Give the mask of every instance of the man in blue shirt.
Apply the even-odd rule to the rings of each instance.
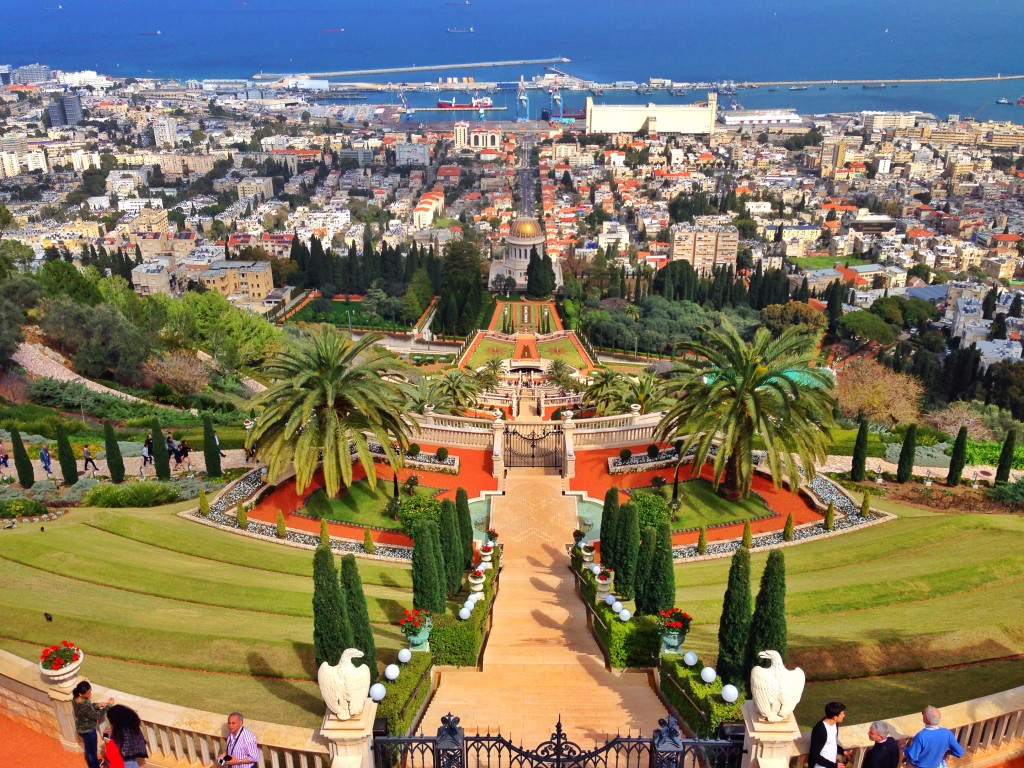
[[[958,758],[963,756],[964,751],[951,730],[939,726],[941,714],[937,708],[928,705],[921,713],[925,727],[915,735],[905,752],[905,759],[916,768],[945,768],[945,755],[950,754]]]

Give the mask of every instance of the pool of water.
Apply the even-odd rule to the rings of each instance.
[[[598,537],[602,512],[602,504],[598,502],[577,499],[577,526],[586,533],[584,541],[588,543],[596,541]],[[489,526],[491,498],[486,499],[473,501],[469,504],[475,540],[483,542],[485,532]],[[566,531],[567,540],[571,539],[571,531]]]
[[[470,514],[473,525],[474,540],[481,542],[484,540],[486,530],[489,526],[490,510],[490,497],[485,499],[473,501],[469,503]]]

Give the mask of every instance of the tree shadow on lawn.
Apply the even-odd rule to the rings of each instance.
[[[379,574],[379,579],[377,583],[381,586],[400,588],[408,587],[408,584],[402,584],[390,574],[382,570]]]
[[[393,599],[383,598],[377,598],[377,602],[386,617],[390,623],[396,623],[403,618],[405,607],[398,601]]]
[[[292,681],[274,677],[282,673],[270,665],[262,655],[256,652],[252,652],[247,655],[247,662],[251,673],[255,678],[272,696],[313,714],[323,714],[324,704],[322,697],[311,693]],[[314,663],[312,643],[294,643],[293,644],[306,672],[310,674],[311,682],[315,680],[316,671],[311,669]]]

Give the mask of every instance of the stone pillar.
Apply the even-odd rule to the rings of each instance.
[[[504,472],[503,451],[503,446],[504,422],[499,416],[492,425],[493,432],[492,441],[492,477],[501,478]]]
[[[572,419],[572,411],[563,412],[564,419],[563,424],[564,454],[563,459],[563,477],[567,478],[571,478],[575,477],[575,468],[576,460],[574,446],[574,433],[575,425]]]
[[[434,425],[434,414],[435,406],[432,404],[426,404],[424,407],[424,423],[428,425]]]
[[[634,425],[638,423],[641,417],[641,406],[635,403],[630,405],[630,410]]]
[[[368,697],[360,714],[348,720],[339,720],[336,715],[328,711],[321,726],[320,733],[328,742],[329,752],[331,760],[330,768],[374,768],[372,745],[373,725],[378,705]]]
[[[72,702],[73,698],[73,689],[80,679],[79,675],[75,675],[69,680],[58,683],[51,683],[46,690],[58,726],[56,736],[65,750],[83,752],[83,747],[77,735]]]
[[[760,719],[754,702],[748,700],[742,707],[745,728],[743,761],[742,768],[788,768],[791,757],[797,754],[795,743],[800,736],[800,731],[794,717],[790,714],[784,721],[773,723],[765,722]]]

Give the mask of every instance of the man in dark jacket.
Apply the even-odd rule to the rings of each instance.
[[[848,755],[838,741],[838,726],[845,718],[845,705],[840,702],[829,702],[825,708],[825,717],[812,728],[810,746],[807,764],[809,768],[835,768],[846,763],[848,759]]]
[[[863,763],[862,768],[897,768],[900,760],[900,752],[898,743],[889,733],[889,727],[887,723],[880,721],[876,721],[871,724],[868,734],[869,739],[873,742],[873,746],[866,752]]]

